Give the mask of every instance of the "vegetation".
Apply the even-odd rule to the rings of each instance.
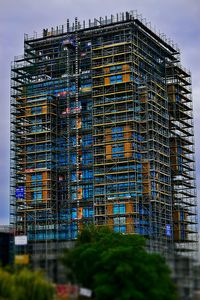
[[[8,271],[0,269],[0,300],[50,300],[54,299],[54,288],[52,284],[45,280],[40,272],[32,272],[26,269],[24,269],[11,273]]]
[[[103,299],[128,300],[173,300],[177,299],[175,287],[170,277],[170,271],[161,255],[147,253],[145,249],[145,241],[141,236],[135,235],[124,235],[120,233],[115,233],[106,227],[97,228],[93,226],[88,226],[83,229],[78,239],[74,248],[66,250],[62,259],[68,279],[72,282],[84,287],[91,289],[94,293],[94,298],[97,300]]]

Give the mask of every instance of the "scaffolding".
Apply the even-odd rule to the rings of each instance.
[[[11,222],[15,227],[16,235],[27,235],[29,244],[25,247],[16,247],[16,253],[30,254],[32,265],[45,267],[51,275],[55,273],[58,252],[76,238],[84,223],[93,223],[98,226],[107,225],[115,231],[130,234],[140,234],[146,237],[150,251],[158,251],[167,255],[173,252],[175,246],[177,252],[187,255],[197,249],[197,223],[194,164],[193,122],[190,83],[190,74],[179,65],[180,50],[163,35],[157,33],[134,11],[96,20],[81,24],[77,19],[71,26],[68,19],[66,26],[43,30],[43,34],[32,37],[25,35],[24,48],[24,56],[16,57],[12,67],[11,118]]]

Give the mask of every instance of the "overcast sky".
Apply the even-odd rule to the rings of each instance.
[[[132,10],[136,10],[143,15],[143,17],[159,30],[164,33],[178,44],[181,50],[182,64],[192,72],[195,126],[196,155],[197,165],[197,187],[200,187],[200,141],[199,137],[200,131],[200,34],[200,0],[32,0],[0,0],[0,224],[8,224],[9,220],[9,120],[10,64],[15,55],[19,55],[23,54],[23,44],[24,32],[32,35],[34,31],[41,33],[43,28],[50,28],[59,25],[66,24],[66,18],[73,20],[76,16],[81,20],[113,14],[120,12]]]

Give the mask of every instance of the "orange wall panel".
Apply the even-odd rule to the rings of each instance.
[[[108,218],[107,223],[109,225],[113,225],[113,219],[112,218]]]
[[[31,184],[31,176],[32,175],[28,174],[26,176],[26,187],[29,187]]]
[[[43,180],[47,180],[47,172],[43,172],[42,174],[42,178]]]
[[[26,200],[31,200],[31,194],[30,189],[27,189],[26,192]]]
[[[111,68],[108,67],[104,68],[104,72],[107,73],[111,72],[110,71],[110,69]]]
[[[123,74],[122,79],[123,77],[123,82],[127,82],[130,81],[130,74]]]
[[[106,141],[110,141],[112,137],[111,132],[111,128],[106,128],[105,133],[106,133],[105,138]]]
[[[104,83],[105,85],[109,85],[110,83],[110,77],[105,77],[104,79]]]
[[[142,170],[145,174],[146,172],[149,173],[149,162],[143,162],[142,165]]]
[[[42,109],[42,113],[47,113],[47,106],[43,106]]]
[[[79,206],[78,211],[78,219],[81,219],[82,218],[82,214],[83,208],[82,207],[80,208]]]
[[[124,156],[127,157],[131,157],[132,153],[131,152],[132,146],[131,142],[125,142],[124,145]]]
[[[133,219],[132,217],[127,217],[127,219],[126,224],[127,222],[126,228],[127,228],[126,232],[129,233],[133,233],[134,232]]]
[[[124,127],[124,138],[131,138],[131,132],[130,129],[131,131],[131,126],[127,125],[125,126]]]
[[[144,185],[143,183],[143,194],[149,193],[150,191],[150,184],[149,183],[145,183]]]
[[[123,66],[122,64],[122,71],[129,71],[130,70],[130,66],[128,64],[124,64]]]
[[[109,205],[107,205],[107,214],[112,214],[113,212],[113,205],[111,204]]]
[[[81,123],[82,125],[81,119],[79,118],[76,125],[77,125],[77,128],[81,128]]]
[[[106,159],[111,159],[112,157],[112,145],[106,145]]]
[[[45,202],[48,200],[48,191],[43,189],[42,194],[42,201]]]
[[[133,203],[127,203],[126,206],[126,212],[129,213],[133,213]]]
[[[78,191],[78,199],[82,199],[82,188],[79,188]]]

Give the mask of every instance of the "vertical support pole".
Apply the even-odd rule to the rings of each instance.
[[[78,45],[78,20],[76,16],[75,21],[75,30],[76,34],[75,41],[75,82],[76,90],[75,94],[76,110],[76,171],[77,189],[77,213],[78,215],[79,207],[79,194],[80,190],[79,179],[79,138],[79,95],[79,70]],[[79,229],[79,220],[77,221],[78,223],[78,231]]]

